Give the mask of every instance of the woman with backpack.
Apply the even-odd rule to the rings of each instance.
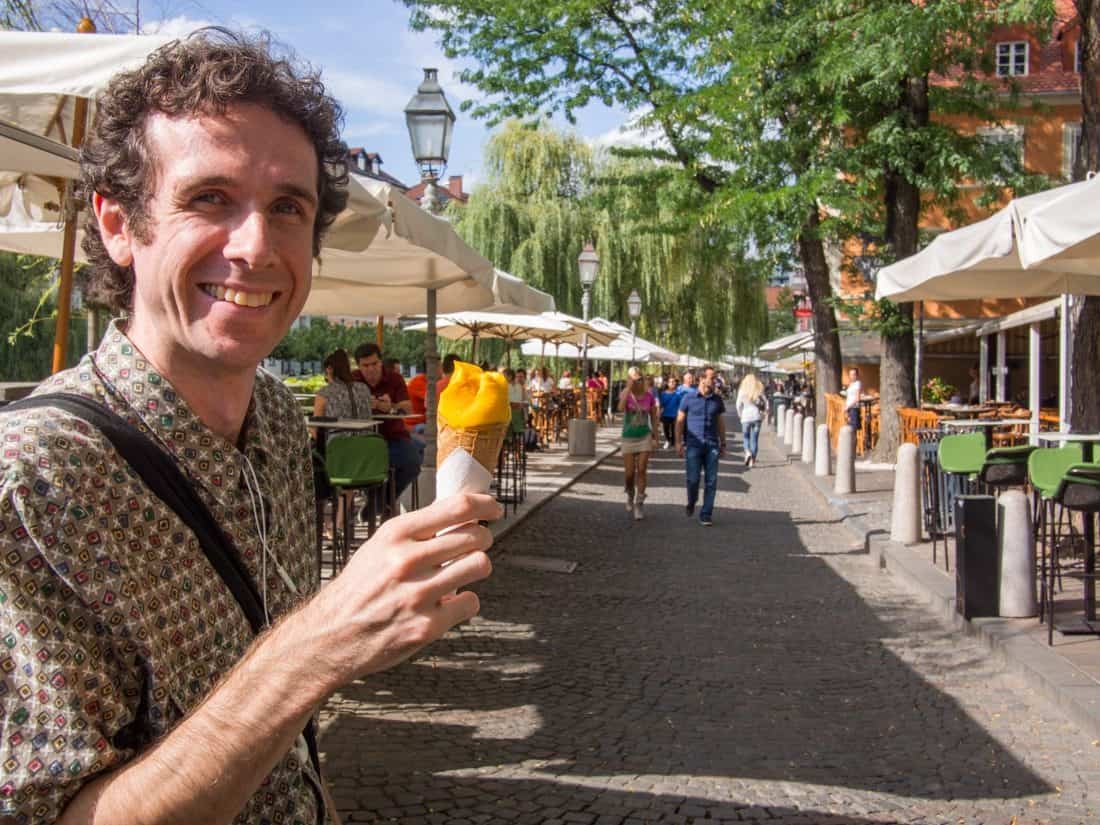
[[[658,440],[658,403],[651,392],[646,389],[643,375],[637,367],[631,367],[628,372],[627,386],[620,397],[618,409],[623,415],[621,450],[624,459],[626,503],[627,512],[632,512],[635,520],[642,520],[644,516],[642,508],[646,497],[648,459]]]
[[[747,468],[755,465],[758,449],[760,427],[767,410],[767,399],[762,382],[752,373],[748,373],[742,380],[739,386],[736,402],[736,410],[741,422],[745,455],[744,463]]]

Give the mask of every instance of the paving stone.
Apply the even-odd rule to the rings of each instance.
[[[625,512],[618,458],[594,470],[508,535],[497,551],[578,561],[572,576],[502,566],[478,589],[483,614],[408,663],[340,690],[322,711],[325,766],[348,822],[392,821],[401,825],[527,825],[760,822],[796,825],[856,825],[976,823],[1066,825],[1100,821],[1100,749],[1052,705],[1002,670],[981,644],[943,624],[864,554],[851,552],[851,538],[801,475],[764,441],[758,466],[748,471],[736,460],[723,461],[714,527],[683,517],[683,463],[667,451],[653,457],[645,521],[635,522]]]

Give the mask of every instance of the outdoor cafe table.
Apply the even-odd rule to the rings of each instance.
[[[370,420],[364,419],[341,418],[318,420],[312,416],[307,416],[307,423],[309,427],[317,429],[317,449],[323,456],[328,430],[359,431],[372,431],[377,429],[379,425],[378,416]]]
[[[940,422],[943,428],[950,429],[984,429],[986,448],[990,448],[992,444],[992,434],[995,427],[1008,426],[1017,426],[1028,421],[1019,419],[946,419]]]
[[[1084,585],[1084,621],[1056,625],[1056,629],[1064,635],[1100,634],[1100,627],[1096,623],[1096,601],[1095,580],[1096,564],[1094,523],[1092,514],[1084,514],[1084,534],[1085,554],[1083,587]],[[1083,461],[1092,463],[1094,454],[1093,445],[1100,442],[1100,433],[1078,433],[1048,432],[1037,434],[1040,441],[1050,443],[1061,443],[1072,442],[1081,444]]]

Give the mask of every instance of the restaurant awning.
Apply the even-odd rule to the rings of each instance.
[[[812,342],[814,337],[813,333],[803,331],[791,334],[775,339],[764,344],[758,348],[758,353],[778,353],[788,350],[798,349],[800,346],[808,341]]]

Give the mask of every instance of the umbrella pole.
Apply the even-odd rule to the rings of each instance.
[[[52,372],[56,373],[64,369],[67,361],[69,327],[71,316],[71,305],[75,256],[75,246],[78,217],[71,191],[71,185],[68,185],[64,196],[65,222],[58,294],[57,300],[58,304],[52,362]],[[72,147],[79,148],[83,141],[86,128],[88,102],[86,98],[76,97],[74,105],[74,117],[72,137]],[[85,22],[93,33],[95,29],[89,21],[83,20],[77,29],[83,33],[87,31]]]
[[[472,332],[472,340],[471,363],[477,364],[478,334],[476,330]]]
[[[376,319],[376,344],[379,350],[383,350],[384,342],[384,315],[378,315]]]
[[[436,337],[436,324],[437,294],[435,289],[427,289],[427,327],[425,343],[425,358],[427,374],[427,382],[425,404],[425,427],[424,434],[426,442],[423,467],[433,471],[436,465],[437,411],[436,383],[439,376],[439,358]],[[430,498],[423,503],[430,503]]]

